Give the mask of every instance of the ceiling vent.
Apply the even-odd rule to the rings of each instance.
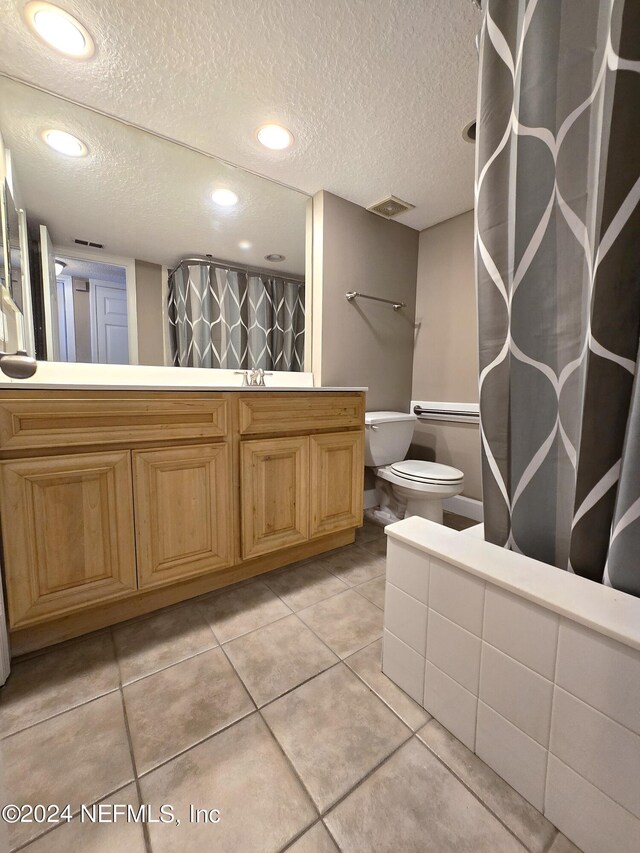
[[[79,245],[99,249],[104,249],[104,244],[99,243],[85,240],[76,238],[74,242]]]
[[[406,202],[394,196],[389,196],[368,207],[367,210],[386,219],[390,219],[415,208],[415,205]]]

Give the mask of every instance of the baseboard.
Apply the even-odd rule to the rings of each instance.
[[[483,509],[483,505],[481,501],[463,496],[459,495],[443,500],[443,510],[451,512],[472,519],[478,522],[483,522],[484,518]]]
[[[378,502],[376,496],[376,492],[375,488],[373,489],[365,489],[364,494],[364,509],[370,509],[377,506]]]

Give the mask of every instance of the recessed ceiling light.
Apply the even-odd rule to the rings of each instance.
[[[238,203],[238,195],[229,189],[219,188],[212,192],[212,198],[215,203],[222,206],[232,206]]]
[[[65,268],[68,265],[64,262],[56,259],[54,264],[56,276],[60,276],[62,272]]]
[[[65,131],[54,129],[49,129],[42,132],[42,138],[47,145],[57,152],[68,156],[77,157],[85,156],[88,152],[87,146],[81,140],[69,133]]]
[[[83,25],[71,15],[62,9],[50,3],[31,0],[24,8],[24,16],[31,29],[46,43],[57,51],[69,57],[79,59],[86,59],[93,55],[95,47],[92,37]]]
[[[288,148],[293,142],[293,136],[289,130],[282,126],[275,124],[268,124],[259,128],[257,132],[258,141],[264,146],[272,150],[282,150]]]
[[[252,246],[251,242],[250,242],[246,240],[243,240],[238,243],[239,248],[245,250],[249,250]]]
[[[276,253],[272,253],[264,256],[265,260],[272,262],[280,262],[286,259],[284,255]]]

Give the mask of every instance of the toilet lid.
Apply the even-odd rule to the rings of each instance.
[[[417,460],[405,460],[391,465],[391,470],[399,476],[416,481],[436,484],[439,483],[454,483],[462,481],[464,477],[463,472],[453,467],[441,464]]]

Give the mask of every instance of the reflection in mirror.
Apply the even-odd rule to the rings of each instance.
[[[0,131],[11,156],[13,179],[28,221],[38,356],[52,360],[120,364],[125,363],[304,371],[307,289],[305,285],[305,239],[308,196],[221,161],[12,80],[0,76]]]

